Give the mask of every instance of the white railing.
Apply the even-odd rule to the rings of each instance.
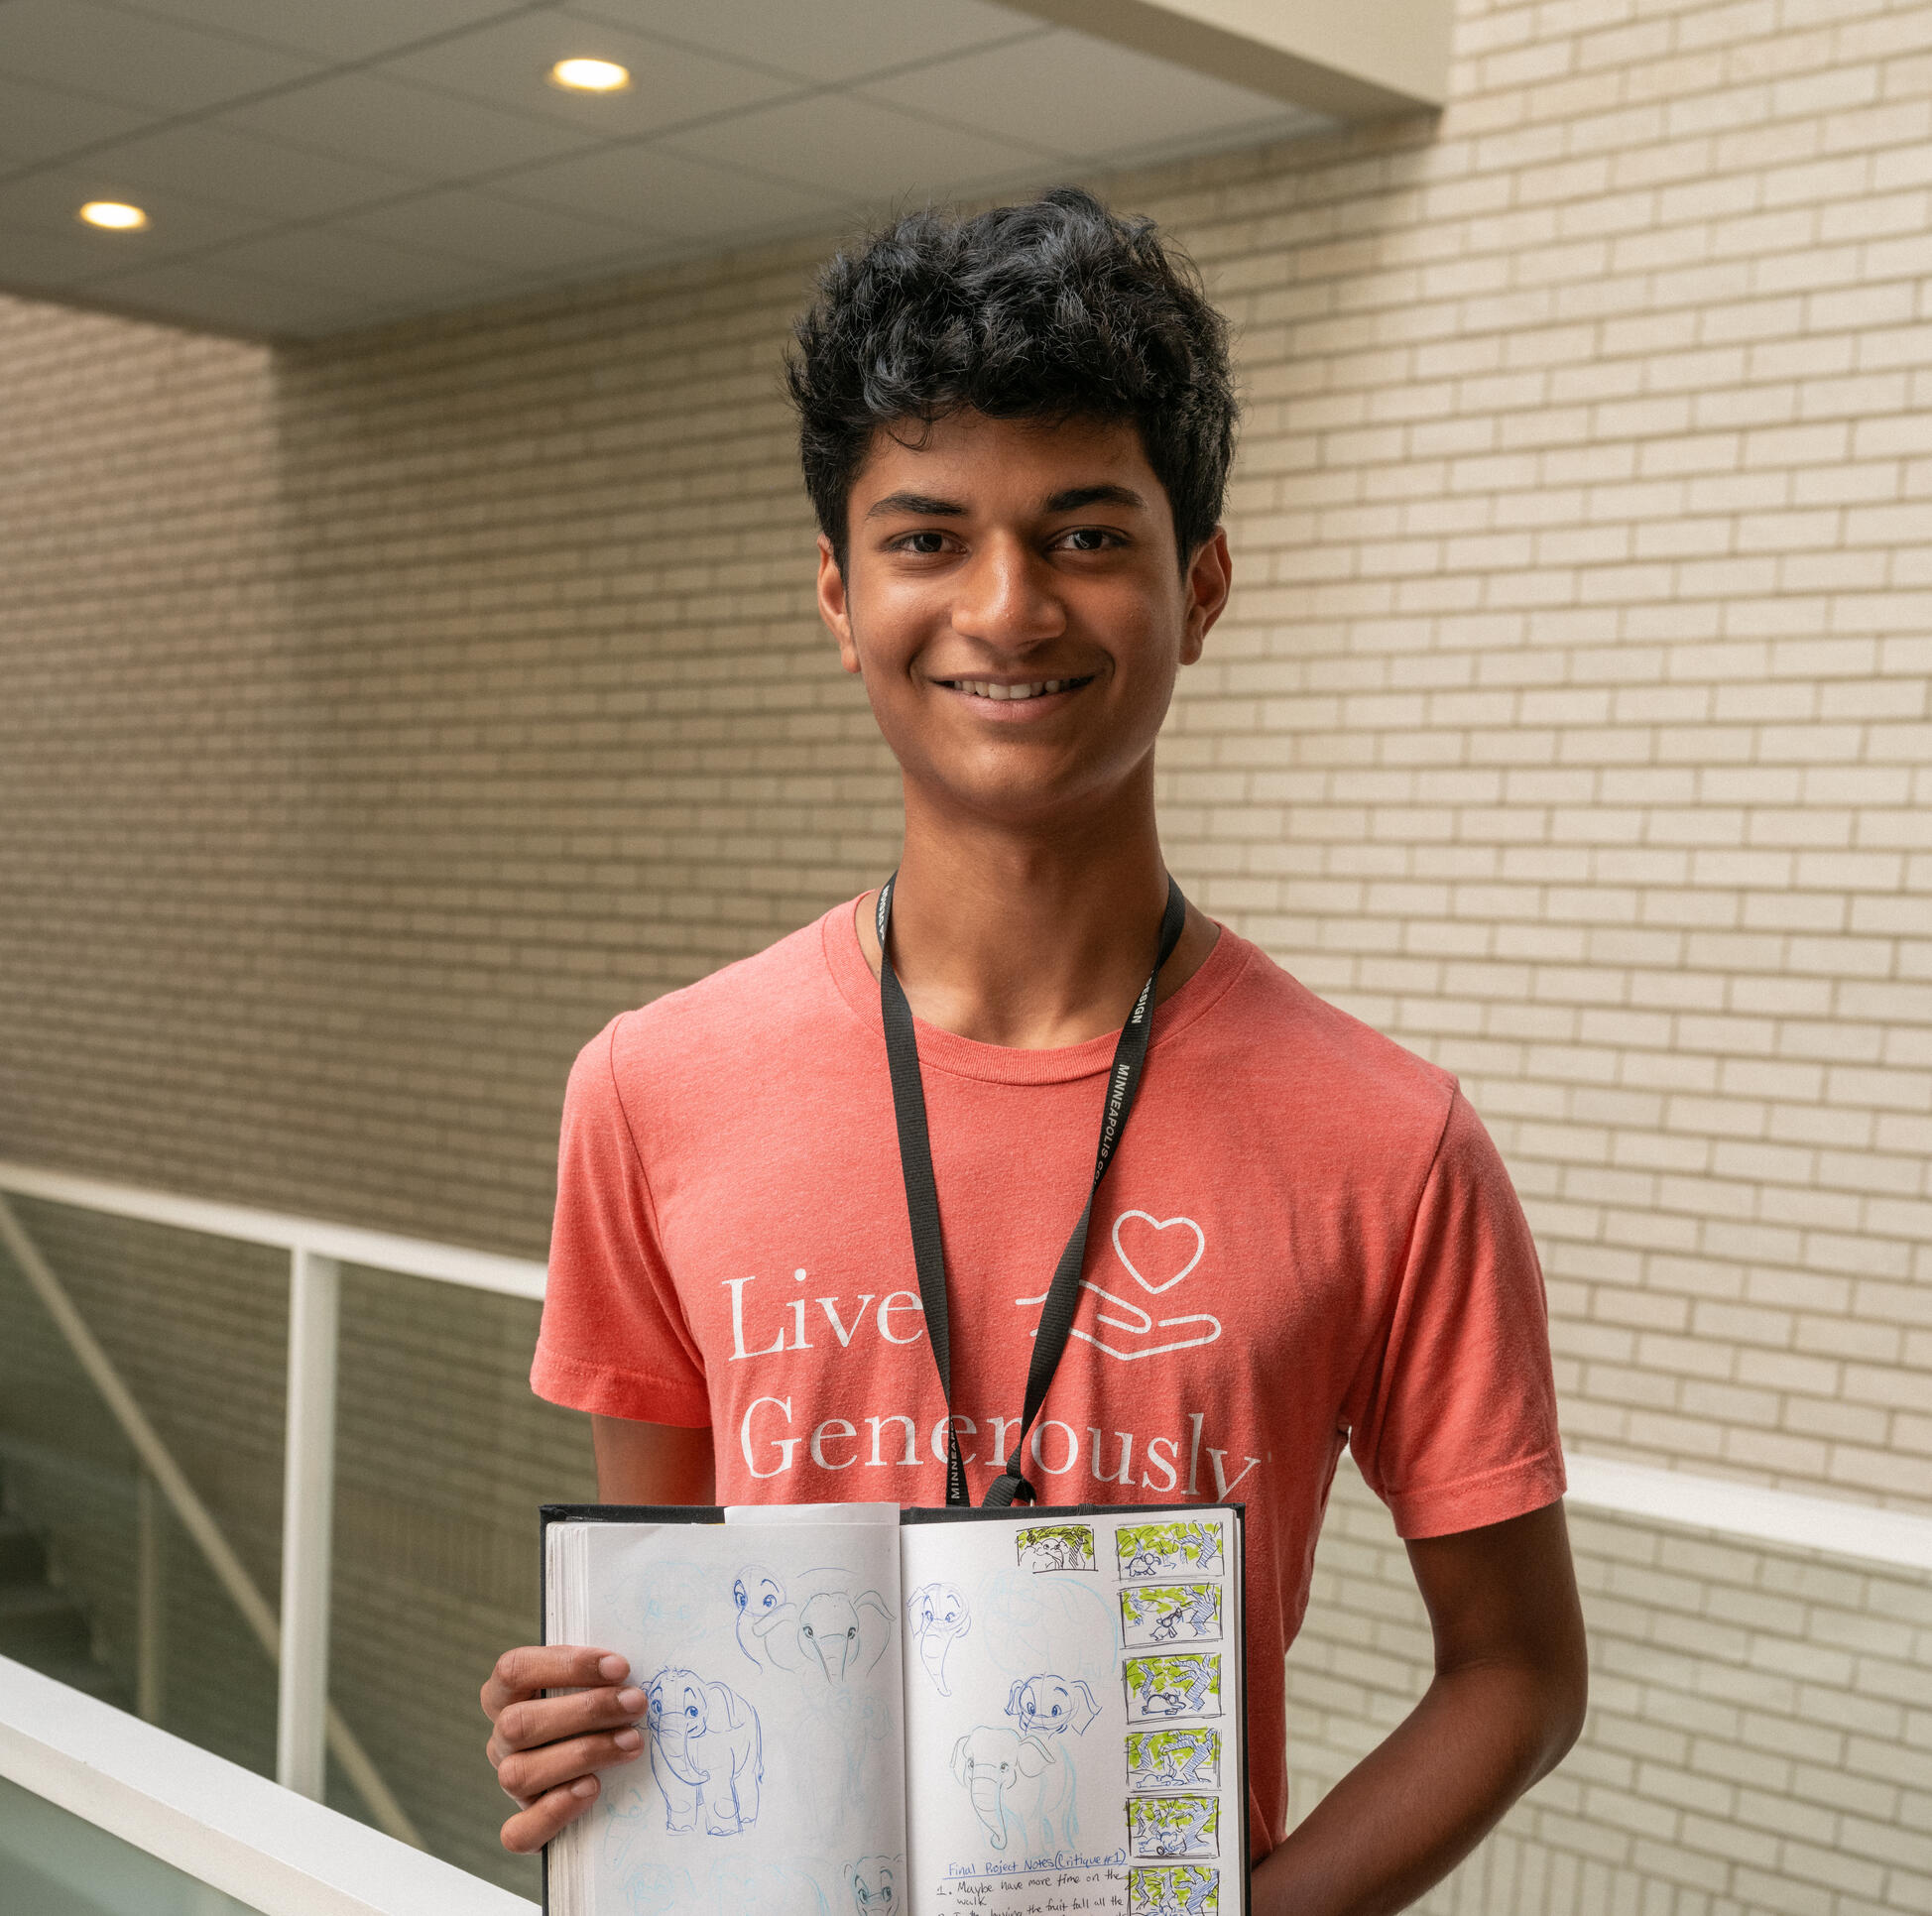
[[[485,1881],[8,1659],[0,1658],[0,1776],[265,1916],[535,1916],[535,1905]],[[68,1868],[85,1867],[81,1858],[68,1855]]]
[[[1761,1545],[1810,1550],[1908,1569],[1932,1570],[1932,1516],[1571,1452],[1566,1452],[1570,1504],[1611,1514],[1718,1532]]]
[[[164,1496],[279,1663],[278,1777],[306,1796],[320,1797],[324,1743],[335,1751],[387,1830],[414,1841],[402,1812],[327,1702],[327,1634],[339,1269],[342,1262],[541,1300],[546,1272],[541,1263],[430,1242],[131,1187],[35,1167],[0,1162],[0,1192],[285,1250],[291,1260],[282,1610],[274,1617],[2,1195],[0,1237],[25,1270]],[[1932,1569],[1932,1517],[1574,1453],[1568,1457],[1571,1504],[1614,1515],[1687,1526],[1775,1547],[1810,1549],[1912,1569]]]

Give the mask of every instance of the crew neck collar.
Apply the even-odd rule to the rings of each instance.
[[[1035,1049],[1001,1046],[967,1038],[913,1017],[920,1066],[988,1082],[1023,1084],[1060,1083],[1108,1072],[1120,1033],[1114,1030],[1070,1046]],[[1220,936],[1199,968],[1155,1010],[1150,1053],[1191,1025],[1221,998],[1244,969],[1252,947],[1216,921]],[[833,908],[821,921],[825,957],[839,994],[855,1017],[870,1031],[881,1031],[880,987],[860,944],[855,921],[858,896]]]

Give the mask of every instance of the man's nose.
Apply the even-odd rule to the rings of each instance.
[[[951,622],[960,635],[1003,650],[1031,648],[1059,636],[1066,628],[1065,608],[1055,589],[1050,570],[1021,539],[1000,538],[982,543],[958,577]]]

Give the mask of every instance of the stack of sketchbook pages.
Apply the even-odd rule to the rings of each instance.
[[[642,1754],[607,1772],[595,1807],[547,1847],[543,1889],[550,1916],[1246,1916],[1248,1842],[1241,1505],[905,1510],[887,1503],[688,1509],[548,1505],[543,1512],[544,1638],[621,1652],[648,1698]]]

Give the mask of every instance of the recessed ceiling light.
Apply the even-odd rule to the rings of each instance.
[[[631,78],[629,70],[619,63],[592,58],[574,58],[560,60],[551,67],[549,77],[553,83],[570,89],[597,92],[620,90],[629,86]]]
[[[132,230],[145,227],[148,223],[148,216],[142,208],[128,203],[111,201],[90,201],[79,207],[77,217],[96,227],[115,230]]]

